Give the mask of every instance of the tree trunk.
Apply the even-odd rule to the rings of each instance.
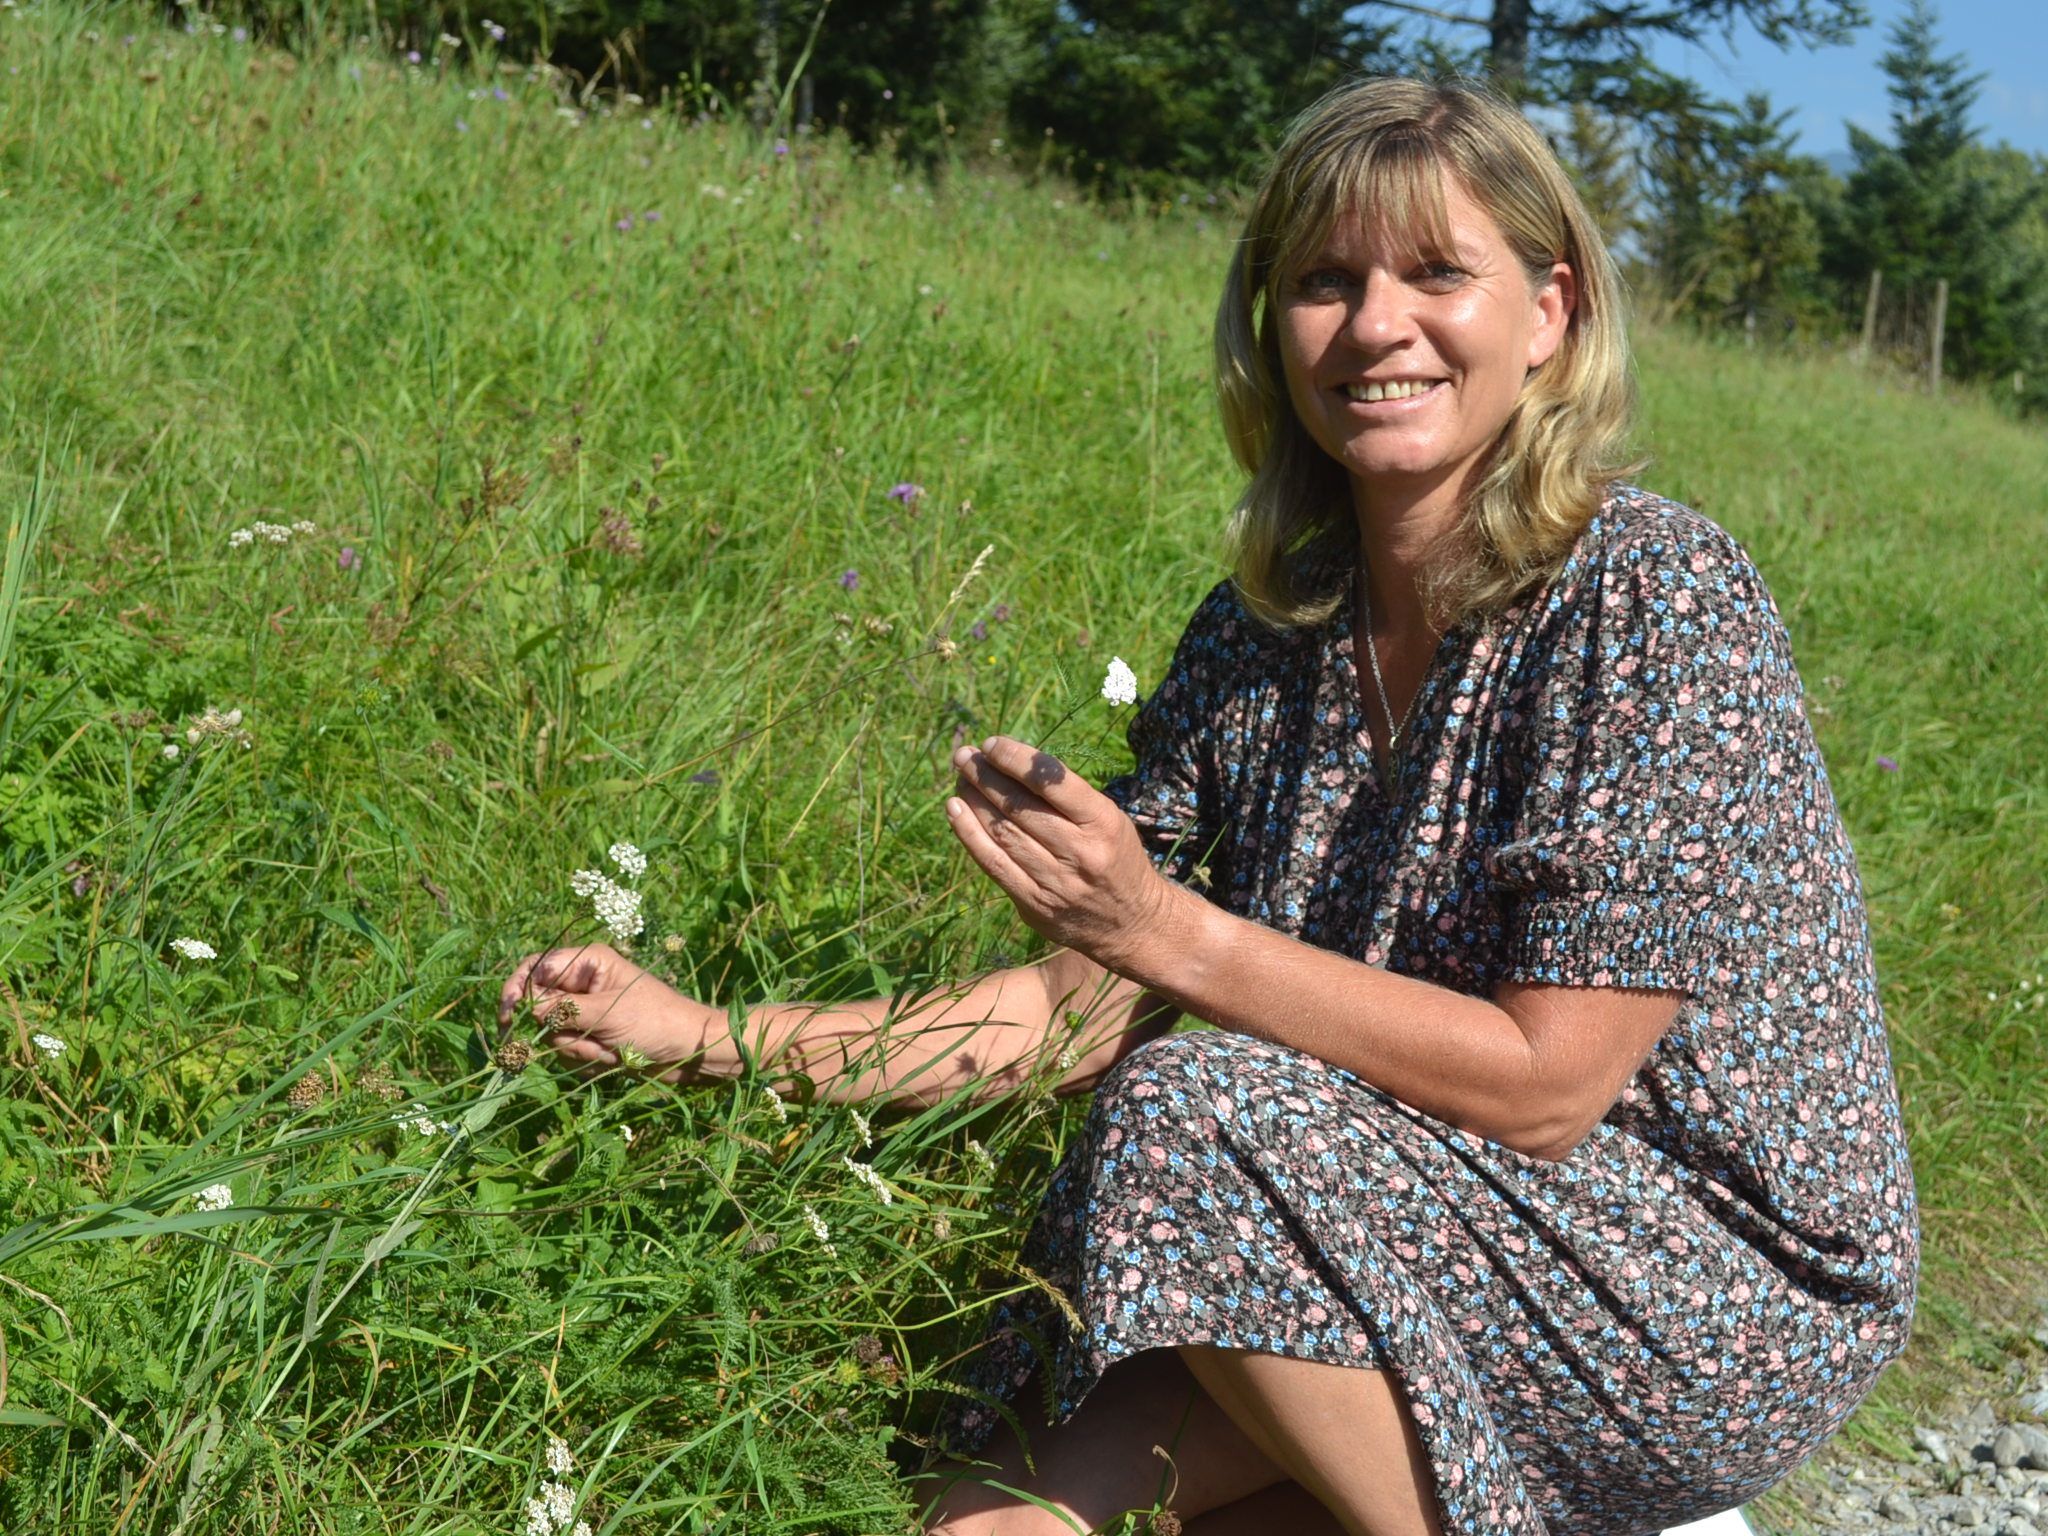
[[[1531,0],[1495,0],[1490,30],[1489,56],[1492,70],[1499,87],[1511,95],[1519,94],[1526,84],[1529,64],[1531,26]]]

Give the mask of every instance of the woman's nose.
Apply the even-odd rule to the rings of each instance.
[[[1380,350],[1402,338],[1411,321],[1404,285],[1384,274],[1375,272],[1367,275],[1358,300],[1348,322],[1347,331],[1355,344],[1368,350]]]

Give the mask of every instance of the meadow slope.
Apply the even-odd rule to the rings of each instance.
[[[496,1051],[495,982],[519,952],[596,931],[569,881],[622,838],[647,851],[640,954],[687,990],[722,1002],[919,988],[1030,952],[1030,937],[952,848],[940,809],[951,743],[998,728],[1043,739],[1098,776],[1125,762],[1118,715],[1093,695],[1112,653],[1150,685],[1219,564],[1219,531],[1236,487],[1207,389],[1207,321],[1228,248],[1230,208],[1197,203],[1116,219],[985,155],[922,178],[827,141],[777,144],[624,102],[575,104],[545,72],[336,52],[310,61],[158,29],[142,10],[25,7],[0,19],[0,1011],[11,1041],[0,1071],[0,1522],[12,1531],[518,1530],[563,1436],[576,1512],[600,1532],[902,1530],[897,1478],[994,1298],[1034,1283],[1013,1254],[1079,1104],[1029,1086],[998,1103],[869,1116],[739,1086],[585,1083]],[[2048,913],[2048,438],[1965,397],[1936,401],[1841,365],[1642,334],[1644,483],[1699,506],[1744,539],[1779,597],[1863,871],[1924,1206],[1928,1261],[1917,1340],[1847,1432],[1874,1452],[1902,1451],[1900,1426],[1959,1383],[2000,1385],[2048,1259]],[[1774,1528],[1802,1528],[1797,1477],[1762,1512]]]

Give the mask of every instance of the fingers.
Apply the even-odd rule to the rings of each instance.
[[[613,954],[608,946],[594,945],[530,953],[522,958],[501,988],[498,1009],[499,1023],[511,1023],[521,1003],[535,1000],[547,988],[573,993],[592,991],[600,984],[606,958]]]
[[[999,844],[989,828],[997,822],[996,810],[981,793],[971,785],[962,784],[960,793],[946,800],[946,808],[952,829],[975,862],[1013,899],[1035,892],[1036,882],[1004,846]]]
[[[979,792],[987,804],[1040,842],[1055,842],[1071,825],[1070,819],[1042,797],[1026,779],[1003,769],[982,749],[966,746],[957,749],[953,758],[962,792],[970,788]],[[1028,763],[1011,754],[1012,764],[1028,774]]]
[[[1014,784],[1070,822],[1085,826],[1098,817],[1107,801],[1092,785],[1053,755],[1014,738],[996,734],[982,743],[980,756]]]

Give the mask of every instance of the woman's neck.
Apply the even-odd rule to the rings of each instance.
[[[1434,484],[1411,494],[1379,487],[1367,488],[1354,480],[1352,492],[1366,592],[1375,633],[1416,643],[1436,637],[1425,600],[1424,574],[1433,556],[1440,558],[1444,535],[1455,526],[1458,510],[1455,489]]]

